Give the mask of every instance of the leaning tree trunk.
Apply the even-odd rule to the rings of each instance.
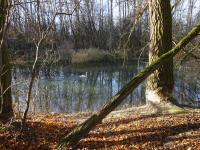
[[[9,2],[8,0],[0,0],[0,89],[1,113],[0,118],[6,120],[12,116],[13,116],[12,102],[11,93],[11,74],[9,60],[9,52],[6,46],[5,45],[4,37],[5,35],[8,19],[8,14],[9,10],[8,6]]]
[[[150,64],[163,54],[167,52],[172,49],[172,20],[171,9],[170,0],[149,0],[149,4],[150,24],[150,43],[149,58],[149,62]],[[172,95],[174,83],[173,76],[173,58],[170,58],[166,63],[162,65],[155,71],[151,74],[147,81],[146,94],[146,98],[147,102],[159,103],[165,101],[163,102],[168,102],[172,100]]]
[[[107,104],[105,104],[101,110],[93,115],[88,119],[73,130],[65,137],[64,138],[59,145],[59,148],[69,145],[77,144],[81,139],[82,138],[88,134],[91,129],[95,127],[98,123],[102,123],[100,122],[123,101],[136,87],[140,84],[151,74],[156,70],[162,65],[167,62],[171,59],[184,47],[194,38],[197,36],[200,31],[200,22],[199,22],[196,27],[194,27],[192,31],[179,42],[173,49],[159,57],[147,67],[139,74],[132,79],[130,79],[132,80],[114,96],[109,100]]]

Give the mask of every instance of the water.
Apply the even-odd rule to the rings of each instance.
[[[67,112],[69,113],[83,111],[95,111],[102,107],[107,101],[110,98],[118,92],[131,78],[137,74],[139,70],[144,69],[145,63],[140,62],[140,67],[138,68],[137,62],[131,64],[124,66],[118,64],[108,65],[103,65],[77,66],[58,66],[42,68],[39,72],[39,74],[34,83],[34,86],[32,96],[31,106],[30,110],[35,113],[40,112]],[[185,68],[180,68],[175,72],[176,83],[174,96],[179,100],[179,103],[198,106],[198,101],[200,101],[200,79],[192,80],[195,78],[185,74],[183,75],[183,71],[188,70]],[[24,111],[27,91],[30,80],[30,73],[31,67],[25,66],[22,67],[16,66],[13,69],[13,74],[12,87],[13,97],[15,104],[15,108],[20,111]],[[130,95],[119,108],[126,107],[135,106],[139,106],[145,104],[145,81],[132,93]]]

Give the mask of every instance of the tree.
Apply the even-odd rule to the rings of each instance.
[[[8,6],[9,4],[8,0],[0,0],[0,97],[1,115],[0,114],[1,119],[6,120],[13,116],[12,100],[11,93],[11,70],[9,60],[9,52],[6,46],[4,38],[8,21],[8,16],[9,10]]]
[[[136,76],[130,80],[130,82],[123,87],[118,93],[109,100],[108,99],[108,103],[104,105],[102,109],[93,115],[73,130],[65,137],[64,138],[59,145],[59,148],[61,148],[68,145],[72,145],[76,144],[94,128],[97,124],[101,123],[103,119],[119,105],[133,90],[137,88],[139,84],[140,84],[150,75],[161,66],[165,63],[166,63],[170,60],[179,52],[193,39],[197,36],[200,31],[200,22],[199,22],[196,27],[193,28],[191,32],[180,41],[174,48],[162,55],[156,59],[140,73]]]
[[[169,51],[172,47],[172,20],[171,9],[170,0],[149,0],[149,4],[150,24],[150,44],[149,57],[149,61],[150,65],[153,62],[163,54]],[[149,77],[147,82],[146,97],[147,102],[168,102],[172,100],[172,93],[174,84],[173,75],[173,57],[166,62],[166,63],[162,65]]]

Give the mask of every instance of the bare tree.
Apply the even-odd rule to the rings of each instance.
[[[69,13],[61,12],[56,12],[53,17],[51,22],[47,28],[45,29],[44,30],[39,21],[40,19],[40,15],[37,16],[37,17],[39,24],[38,28],[35,29],[38,29],[38,34],[34,40],[36,49],[35,54],[35,59],[32,67],[31,74],[30,84],[29,84],[26,103],[27,104],[25,110],[23,114],[21,125],[22,132],[25,126],[26,121],[29,109],[31,100],[32,90],[34,83],[34,81],[37,75],[37,69],[40,70],[37,68],[39,56],[39,51],[42,44],[47,38],[54,25],[56,17],[60,15],[71,15],[73,14],[75,10],[78,5],[76,5],[76,7],[72,10],[73,11]],[[38,2],[37,5],[39,5]]]

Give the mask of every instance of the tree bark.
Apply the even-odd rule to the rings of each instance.
[[[3,101],[2,98],[1,94],[2,95],[3,88],[2,90],[1,76],[3,71],[2,70],[2,56],[1,51],[2,51],[0,47],[0,113],[2,109],[2,103]]]
[[[171,9],[170,0],[149,0],[149,4],[150,24],[150,43],[149,58],[149,62],[150,64],[163,54],[169,51],[172,47],[172,20]],[[172,95],[174,83],[173,74],[173,57],[166,62],[166,63],[162,65],[153,73],[150,76],[147,81],[146,93],[146,97],[147,103],[150,102],[156,103],[165,102],[169,102],[173,99]]]
[[[1,83],[2,93],[1,91],[2,99],[2,107],[1,116],[6,119],[11,117],[12,116],[13,116],[12,102],[11,91],[11,67],[9,61],[10,60],[9,56],[9,52],[7,48],[5,47],[7,46],[3,46],[1,50],[2,54],[1,57],[2,55],[2,65],[3,63],[1,78]]]
[[[0,0],[0,93],[1,111],[0,118],[4,120],[6,120],[13,116],[12,102],[11,91],[11,69],[9,61],[9,52],[5,44],[5,42],[4,38],[8,21],[7,19],[9,10],[8,5],[9,4],[8,0]]]
[[[132,80],[114,96],[109,100],[107,104],[105,104],[101,110],[93,115],[88,119],[73,130],[65,137],[64,138],[59,145],[60,149],[66,146],[70,145],[74,145],[78,143],[82,138],[88,134],[90,130],[96,126],[97,124],[101,123],[103,119],[119,105],[130,93],[150,75],[162,65],[167,62],[171,59],[184,47],[193,39],[197,36],[200,31],[200,22],[199,22],[196,27],[194,27],[190,33],[186,36],[172,49],[166,53],[162,55],[155,60],[140,73],[138,75],[131,79]]]

